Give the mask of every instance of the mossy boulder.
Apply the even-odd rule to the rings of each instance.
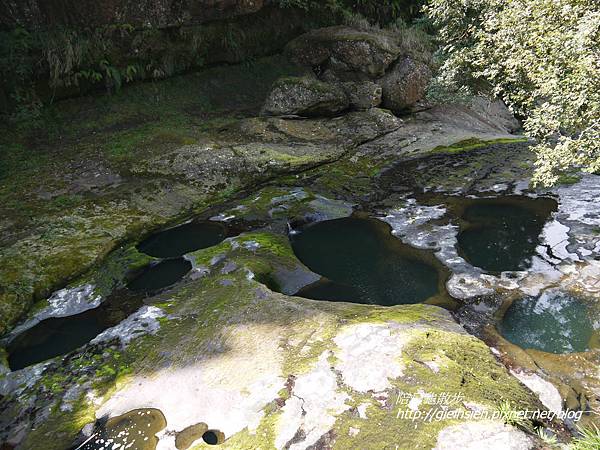
[[[375,78],[383,75],[388,67],[397,59],[401,51],[397,42],[397,37],[390,33],[379,31],[366,31],[344,26],[334,26],[311,31],[293,40],[287,45],[285,50],[288,57],[294,62],[300,65],[332,70],[340,79]]]
[[[361,82],[345,82],[340,85],[349,98],[351,108],[357,110],[364,110],[376,107],[380,105],[382,101],[382,88],[377,84],[370,81],[365,81]]]
[[[265,102],[262,112],[265,115],[281,116],[288,115],[295,115],[311,117],[320,116],[334,116],[349,107],[349,100],[344,90],[334,84],[326,83],[311,77],[288,77],[277,80]]]

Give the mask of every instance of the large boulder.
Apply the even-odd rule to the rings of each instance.
[[[341,84],[342,89],[343,89],[348,97],[350,104],[350,108],[358,110],[364,110],[376,107],[380,105],[382,101],[382,89],[378,84],[368,81],[362,82],[345,82]]]
[[[382,88],[383,106],[393,111],[401,111],[406,109],[413,105],[424,97],[427,86],[431,78],[431,71],[428,66],[409,57],[405,57],[397,62],[387,74],[377,82]]]
[[[386,70],[398,57],[401,51],[397,44],[397,39],[393,35],[380,31],[376,32],[359,30],[344,26],[336,26],[314,30],[299,37],[290,42],[286,48],[286,53],[290,60],[299,65],[329,69],[337,76],[343,80],[348,80],[369,78],[373,79],[382,76]]]
[[[297,115],[310,117],[319,116],[333,116],[349,107],[349,99],[343,90],[335,84],[326,83],[311,77],[286,77],[278,80],[274,85],[263,107],[263,114],[276,116],[287,115]]]

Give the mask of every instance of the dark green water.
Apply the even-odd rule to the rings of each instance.
[[[352,217],[321,222],[305,227],[301,232],[290,237],[293,249],[298,258],[314,272],[326,278],[301,290],[297,295],[313,299],[385,305],[411,304],[421,302],[439,293],[439,277],[437,269],[423,260],[424,253],[403,244],[390,234],[390,229],[388,225],[378,220]]]
[[[87,343],[105,330],[116,325],[140,308],[143,303],[142,294],[154,292],[174,284],[184,276],[192,267],[190,262],[182,258],[162,261],[146,269],[128,285],[132,292],[123,291],[112,294],[98,307],[73,316],[46,319],[18,336],[10,343],[7,349],[9,354],[8,360],[11,370],[17,370],[72,351]]]
[[[539,350],[552,353],[561,353],[580,352],[588,350],[590,340],[594,331],[587,306],[578,298],[564,292],[543,293],[540,297],[525,297],[514,301],[507,311],[498,326],[500,333],[509,341],[523,348]]]
[[[512,271],[525,270],[530,266],[532,257],[535,253],[539,240],[540,235],[552,211],[555,211],[557,206],[554,200],[544,198],[536,199],[521,197],[506,197],[493,199],[476,199],[468,202],[461,217],[466,224],[458,236],[459,251],[464,258],[473,265],[492,272]]]
[[[17,370],[71,351],[85,344],[110,326],[104,318],[104,311],[99,307],[71,317],[46,319],[30,329],[25,331],[11,342],[7,349],[9,353],[8,363],[11,370]]]
[[[183,258],[178,258],[174,259],[169,259],[147,268],[136,278],[128,284],[128,288],[136,292],[152,292],[169,286],[175,283],[188,273],[192,268],[192,264]]]
[[[223,241],[227,236],[227,230],[221,223],[206,221],[204,222],[191,222],[154,234],[139,244],[138,249],[142,252],[151,256],[162,258],[168,258],[181,256],[192,251],[213,246]]]

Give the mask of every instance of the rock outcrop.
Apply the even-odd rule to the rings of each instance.
[[[222,20],[257,12],[263,8],[267,2],[263,0],[188,0],[184,1],[170,0],[145,0],[133,2],[125,0],[107,0],[89,1],[67,0],[1,0],[0,5],[0,26],[11,28],[17,26],[33,29],[52,27],[69,27],[80,28],[109,25],[118,23],[149,27],[161,27],[187,25],[194,25],[214,20]]]
[[[330,70],[340,79],[344,80],[367,79],[373,79],[382,76],[393,61],[397,59],[401,51],[396,42],[397,38],[393,34],[381,31],[364,31],[344,26],[336,26],[314,30],[291,41],[286,47],[286,53],[290,60],[297,64],[321,69],[321,71]]]
[[[276,116],[287,115],[297,115],[309,117],[324,116],[332,116],[348,108],[350,101],[343,89],[333,84],[326,83],[311,77],[289,77],[278,80],[274,85],[263,107],[263,114]]]
[[[323,84],[318,85],[325,102],[325,92],[341,88],[346,96],[347,107],[358,110],[379,106],[383,101],[383,106],[395,112],[405,111],[423,98],[432,73],[427,64],[403,53],[400,44],[401,36],[390,31],[378,30],[366,31],[344,26],[336,26],[311,31],[293,40],[286,46],[285,53],[291,61],[312,71]],[[282,84],[285,79],[275,84],[264,108],[265,113],[273,115],[316,115],[313,111],[305,114],[299,113],[293,101],[277,101],[279,108],[272,107],[273,99],[282,97]],[[288,89],[287,96],[293,99],[302,95],[303,91],[299,87]],[[325,85],[332,86],[326,90]]]
[[[382,90],[383,106],[393,111],[401,111],[406,109],[413,105],[424,97],[428,83],[432,75],[430,69],[424,64],[414,60],[409,57],[405,57],[397,62],[383,78],[379,80]]]

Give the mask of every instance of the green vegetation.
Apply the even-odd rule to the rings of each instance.
[[[503,0],[476,0],[470,1],[430,0],[424,10],[438,28],[444,61],[437,82],[456,92],[490,92],[502,98],[515,113],[525,117],[524,127],[528,134],[539,141],[535,149],[538,156],[534,183],[550,185],[559,181],[560,173],[575,167],[597,173],[600,168],[600,61],[597,56],[600,52],[600,4],[594,0],[518,0],[507,2]]]
[[[526,142],[527,138],[502,139],[489,140],[485,141],[475,138],[463,140],[449,146],[439,146],[434,148],[431,152],[431,154],[458,154],[482,148],[496,144],[504,144],[520,142]]]
[[[217,21],[197,26],[184,26],[173,28],[135,28],[129,24],[110,25],[96,28],[72,29],[61,27],[33,31],[22,28],[0,31],[0,113],[9,112],[13,121],[36,120],[42,113],[42,105],[57,99],[80,95],[103,87],[109,92],[119,91],[124,84],[142,80],[157,80],[216,63],[252,62],[256,58],[276,53],[290,39],[310,28],[331,23],[332,17],[325,15],[311,15],[301,10],[285,11],[278,8],[266,8],[255,15],[238,17],[235,21]]]
[[[591,428],[579,428],[580,436],[574,439],[569,448],[571,450],[597,450],[600,446],[600,429],[596,425],[592,424]]]
[[[510,401],[505,400],[496,408],[505,424],[517,427],[529,431],[533,430],[532,429],[530,422],[524,418],[519,415],[519,411],[511,405]]]
[[[535,430],[538,437],[543,443],[551,448],[552,448],[558,445],[558,440],[555,435],[548,434],[542,427],[539,427],[535,429]]]

